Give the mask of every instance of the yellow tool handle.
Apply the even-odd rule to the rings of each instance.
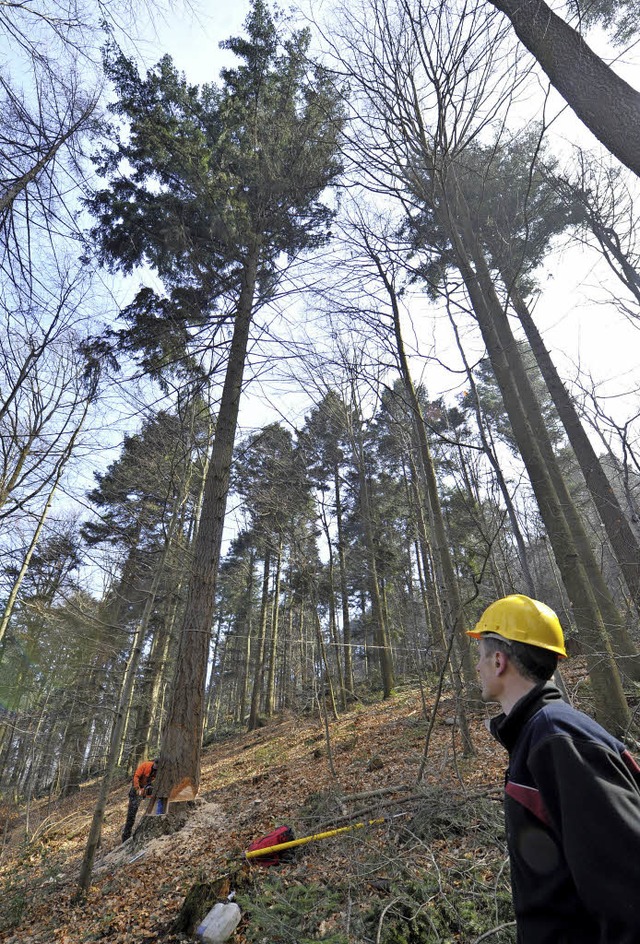
[[[265,855],[277,851],[281,851],[308,843],[312,841],[319,840],[335,836],[341,833],[364,827],[368,825],[375,825],[385,822],[384,818],[371,820],[366,823],[362,822],[321,833],[293,840],[276,845],[245,852],[245,854],[248,859]]]

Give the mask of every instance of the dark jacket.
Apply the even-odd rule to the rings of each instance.
[[[501,714],[490,723],[493,735],[508,749],[510,762],[505,781],[505,814],[513,896],[518,929],[517,944],[640,944],[640,769],[623,745],[586,715],[565,703],[555,685],[538,685],[515,705],[508,715]]]

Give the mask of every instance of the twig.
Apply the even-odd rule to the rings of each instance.
[[[377,933],[376,938],[376,944],[380,944],[381,939],[382,927],[384,919],[387,913],[393,905],[402,900],[401,898],[394,898],[387,904],[381,913],[378,925]]]
[[[396,792],[406,791],[414,789],[413,785],[401,784],[399,785],[351,794],[342,794],[341,799],[345,801],[365,799],[376,796]]]
[[[516,921],[511,921],[502,924],[491,929],[489,931],[485,932],[473,941],[472,944],[480,944],[480,942],[486,939],[496,933],[507,928],[512,927],[516,925]]]
[[[418,801],[422,798],[419,796],[414,795],[386,801],[385,803],[374,805],[354,812],[347,817],[342,817],[347,820],[347,821],[358,817],[364,817],[381,811],[390,807],[409,802]]]

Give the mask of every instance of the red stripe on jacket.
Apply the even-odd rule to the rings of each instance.
[[[534,815],[547,827],[551,826],[549,815],[538,790],[534,788],[508,781],[505,787],[506,794],[530,811]]]

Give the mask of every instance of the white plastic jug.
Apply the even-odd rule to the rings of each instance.
[[[241,918],[241,911],[238,905],[232,902],[217,902],[209,912],[196,930],[196,935],[199,939],[207,944],[223,944],[232,934],[236,928]]]

